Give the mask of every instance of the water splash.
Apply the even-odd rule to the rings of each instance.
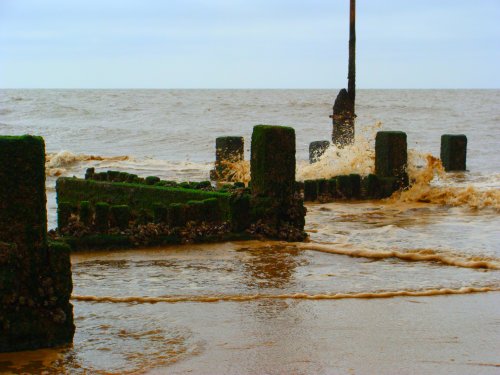
[[[95,155],[77,154],[64,150],[56,153],[48,153],[46,156],[46,164],[45,162],[46,174],[49,176],[60,176],[66,173],[71,168],[83,162],[96,161],[124,161],[131,160],[131,157],[127,156],[112,156],[110,157]]]
[[[227,175],[226,181],[237,181],[244,182],[247,187],[251,176],[250,171],[250,162],[245,160],[241,160],[236,162],[227,162],[221,163],[227,168],[226,177]]]
[[[357,131],[354,144],[339,148],[332,143],[329,147],[316,163],[310,164],[306,161],[299,161],[297,168],[297,180],[301,181],[309,179],[330,178],[334,176],[355,173],[362,175],[367,175],[374,172],[375,159],[374,142],[376,133],[382,129],[382,123],[378,122],[373,125],[362,127]]]
[[[500,189],[479,189],[471,185],[463,187],[453,186],[453,181],[444,171],[441,161],[437,158],[429,154],[424,154],[413,151],[409,153],[408,173],[412,183],[409,189],[399,192],[395,192],[388,200],[389,203],[408,202],[420,202],[452,206],[464,206],[477,209],[481,209],[490,207],[496,210],[500,210]],[[420,162],[422,159],[426,161],[425,167],[422,167]]]

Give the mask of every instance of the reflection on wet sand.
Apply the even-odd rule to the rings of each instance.
[[[184,357],[194,355],[198,349],[196,345],[189,343],[191,333],[184,328],[166,327],[160,323],[148,320],[143,316],[139,317],[135,315],[129,316],[124,315],[124,309],[120,314],[108,309],[103,311],[98,308],[93,308],[91,313],[88,309],[84,315],[77,316],[76,322],[79,328],[73,345],[61,348],[40,350],[29,352],[10,353],[0,354],[0,372],[16,374],[23,373],[64,374],[131,374],[142,373],[156,367],[169,365]],[[78,312],[78,304],[74,307]]]
[[[150,372],[155,373],[231,373],[268,372],[276,365],[276,373],[320,373],[327,369],[342,368],[346,362],[341,358],[353,355],[346,340],[354,340],[362,347],[367,344],[352,335],[355,331],[360,336],[377,329],[377,325],[367,326],[355,316],[360,310],[372,309],[375,300],[385,301],[382,309],[387,312],[394,305],[414,305],[432,296],[439,309],[448,309],[448,302],[438,302],[452,295],[456,298],[479,295],[491,295],[490,300],[500,288],[499,271],[451,267],[425,262],[406,262],[397,258],[370,262],[365,259],[307,250],[311,246],[332,246],[312,243],[297,244],[253,241],[249,242],[182,246],[159,249],[74,254],[72,258],[74,274],[74,297],[77,331],[73,347],[34,352],[28,357],[23,353],[0,357],[0,370],[13,373],[45,371],[49,373],[100,373],[113,374]],[[337,309],[348,301],[363,303],[350,312],[353,316],[345,316]],[[415,332],[403,329],[392,333],[404,341]],[[472,358],[477,362],[490,360],[472,349]],[[419,353],[419,360],[437,360],[427,353]],[[343,353],[341,357],[333,357],[325,353]],[[496,339],[490,335],[487,342],[494,344]],[[406,317],[402,316],[397,324],[404,324]],[[357,368],[364,369],[363,364],[357,363]],[[424,336],[434,334],[430,329]]]
[[[237,251],[244,251],[250,255],[245,261],[243,267],[245,274],[245,283],[252,288],[257,287],[258,289],[290,287],[294,285],[292,277],[298,264],[304,264],[304,261],[297,258],[299,251],[296,247],[289,246],[269,245],[267,246],[253,247],[242,247]]]

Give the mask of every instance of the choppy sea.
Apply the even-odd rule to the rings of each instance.
[[[244,136],[248,161],[251,132],[256,124],[288,125],[297,131],[297,179],[317,178],[355,172],[365,174],[373,171],[374,134],[379,130],[402,130],[408,134],[409,172],[416,184],[408,191],[380,201],[309,204],[306,225],[308,243],[250,242],[182,246],[101,253],[81,253],[72,255],[76,333],[73,347],[27,353],[9,358],[0,355],[0,371],[22,372],[111,373],[372,373],[371,362],[383,373],[494,373],[499,370],[500,324],[498,291],[500,283],[500,90],[358,90],[357,98],[356,144],[341,150],[331,147],[318,164],[308,164],[308,143],[330,139],[332,127],[329,115],[337,90],[0,90],[0,135],[35,134],[45,138],[49,227],[55,227],[55,180],[60,176],[82,176],[87,167],[95,167],[97,171],[110,169],[177,180],[207,180],[215,157],[215,137],[227,135]],[[467,172],[443,173],[433,157],[439,157],[440,135],[450,133],[468,136]],[[241,179],[248,179],[248,165],[241,164]],[[489,298],[476,300],[478,293],[487,292]],[[371,361],[360,360],[359,356],[371,357]],[[481,317],[473,306],[481,307]],[[413,351],[401,349],[407,344]]]

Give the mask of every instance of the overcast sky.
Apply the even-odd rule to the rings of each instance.
[[[349,0],[0,0],[0,88],[339,88],[347,85]],[[500,88],[500,0],[357,0],[357,83],[359,88]]]

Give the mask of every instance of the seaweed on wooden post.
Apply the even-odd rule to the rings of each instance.
[[[329,200],[331,195],[329,189],[329,183],[327,179],[322,178],[317,180],[316,179],[318,192],[318,197],[320,201],[321,202]]]
[[[109,228],[109,214],[110,206],[108,203],[104,202],[97,202],[95,205],[95,220],[94,224],[96,228],[99,232],[106,232]]]
[[[317,162],[330,146],[330,142],[326,140],[322,140],[324,141],[314,141],[309,144],[309,161],[311,164]]]
[[[42,138],[33,136],[0,136],[0,320],[0,352],[27,350],[56,346],[71,342],[74,334],[73,311],[69,300],[72,288],[69,248],[65,244],[47,243],[47,220],[45,186],[45,146]]]
[[[81,201],[79,205],[79,221],[83,224],[87,226],[90,226],[92,221],[92,215],[91,206],[89,201]]]
[[[344,199],[348,199],[352,198],[353,192],[353,190],[352,181],[349,175],[340,175],[336,177],[336,190],[339,197]]]
[[[466,171],[467,138],[464,134],[445,134],[441,136],[441,142],[440,157],[445,171]]]
[[[349,177],[351,181],[352,193],[352,197],[355,199],[359,199],[361,196],[361,176],[358,174],[350,174]]]
[[[204,210],[206,214],[206,218],[207,222],[216,222],[220,221],[220,212],[217,199],[213,198],[209,198],[202,201],[204,205]]]
[[[374,199],[379,197],[380,195],[380,183],[377,176],[373,174],[368,174],[370,175],[366,176],[362,179],[361,186],[361,193],[363,198],[368,199]]]
[[[316,201],[318,197],[318,185],[316,180],[305,180],[304,183],[304,200],[307,201]]]
[[[58,202],[57,213],[57,217],[58,229],[61,230],[67,227],[70,221],[70,218],[73,211],[73,206],[68,202]]]
[[[250,225],[251,222],[250,217],[250,210],[251,200],[249,194],[233,194],[230,199],[230,203],[231,217],[230,221],[232,230],[238,232],[246,230]]]
[[[293,196],[295,189],[295,130],[290,127],[265,125],[256,125],[253,130],[251,148],[251,183],[252,193],[257,196],[271,197],[281,202]]]
[[[153,185],[159,182],[160,182],[160,178],[156,176],[147,176],[145,179],[145,183],[148,185]]]
[[[379,179],[382,178],[396,178],[396,183],[398,188],[406,188],[409,184],[407,170],[407,137],[406,133],[399,131],[381,131],[376,134],[375,151],[375,173]]]
[[[85,179],[92,179],[94,177],[95,173],[95,168],[87,168],[85,175]]]
[[[168,219],[168,223],[172,228],[177,227],[181,227],[185,225],[186,223],[186,207],[188,207],[184,204],[178,203],[173,203],[168,206],[167,211]]]
[[[129,225],[130,217],[130,207],[127,205],[114,205],[110,207],[110,213],[114,224],[121,230],[127,229]]]
[[[291,240],[299,240],[305,237],[303,230],[304,224],[305,210],[302,199],[296,194],[295,169],[296,165],[295,154],[295,130],[291,127],[264,125],[258,125],[253,128],[251,147],[251,170],[252,210],[259,213],[255,219],[265,223],[268,236]]]

